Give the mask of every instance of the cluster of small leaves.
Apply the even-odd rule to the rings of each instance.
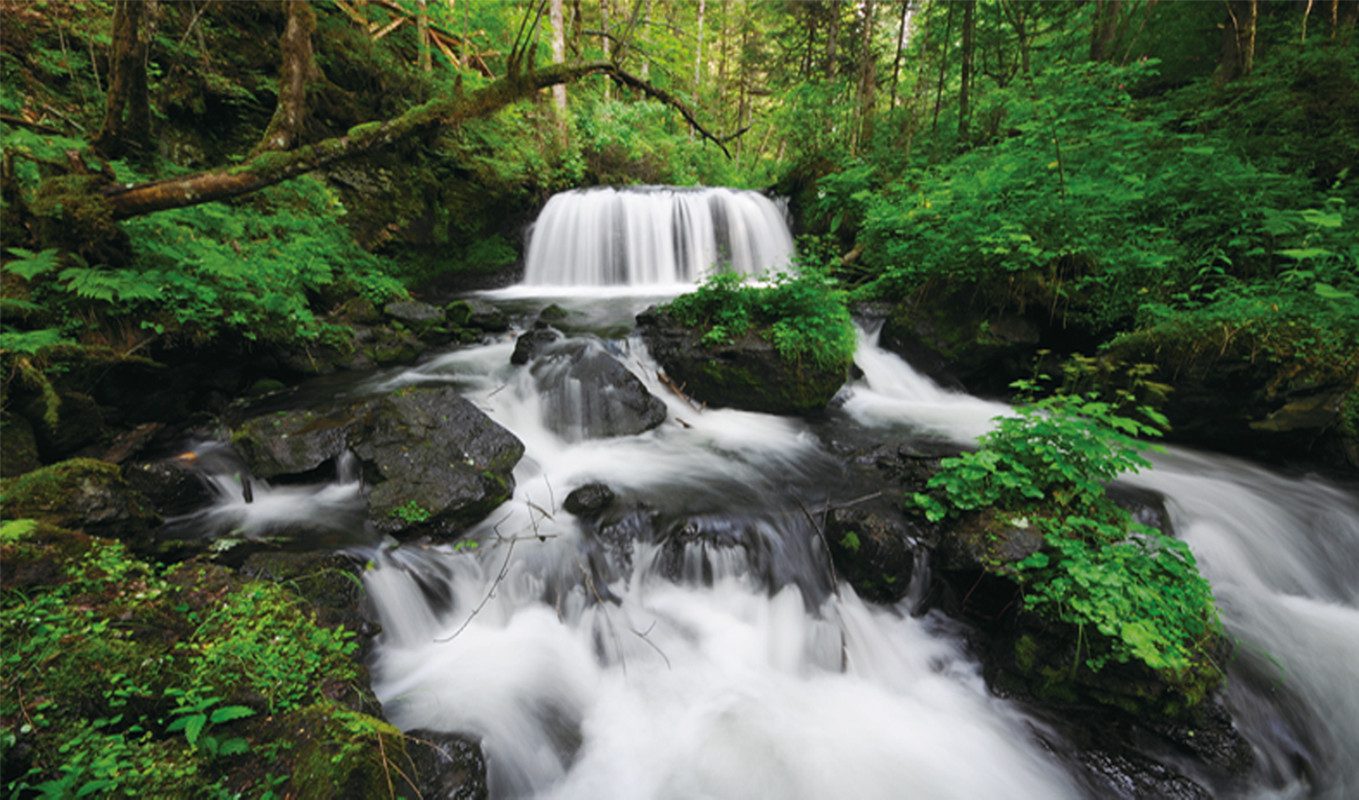
[[[1111,659],[1124,663],[1135,659],[1153,669],[1179,672],[1202,660],[1202,644],[1221,629],[1212,593],[1187,546],[1135,521],[1105,495],[1105,485],[1123,473],[1150,466],[1141,453],[1147,447],[1134,437],[1160,435],[1157,426],[1117,413],[1117,407],[1094,396],[1055,395],[1018,408],[1014,416],[998,418],[996,428],[981,437],[979,450],[945,460],[927,485],[931,492],[914,494],[910,500],[933,521],[984,508],[998,508],[1015,527],[1036,527],[1047,546],[1017,564],[1005,565],[1025,588],[1025,606],[1053,620],[1097,630],[1109,639],[1108,649],[1090,648],[1086,664],[1096,671]],[[1138,411],[1161,426],[1165,419],[1145,407]]]
[[[783,359],[790,363],[810,362],[827,369],[845,368],[851,361],[857,344],[857,333],[841,292],[820,268],[804,264],[792,273],[782,271],[763,283],[747,283],[744,277],[730,272],[719,272],[707,279],[696,291],[677,298],[666,307],[681,323],[703,329],[705,345],[717,345],[734,340],[754,331],[773,343]]]
[[[272,713],[287,712],[315,701],[324,683],[346,683],[358,679],[352,656],[357,648],[353,632],[316,625],[296,605],[285,591],[275,584],[254,583],[230,594],[204,618],[193,639],[184,645],[191,658],[190,672],[195,686],[211,686],[224,693],[247,691],[263,698]]]

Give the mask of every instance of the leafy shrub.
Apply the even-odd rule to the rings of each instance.
[[[981,437],[979,450],[946,460],[927,485],[934,493],[912,495],[911,501],[933,521],[990,506],[1000,510],[1010,525],[1040,531],[1047,546],[1018,563],[996,566],[1011,573],[1023,586],[1025,606],[1047,618],[1099,632],[1105,638],[1090,637],[1085,664],[1096,672],[1111,659],[1121,663],[1137,660],[1154,670],[1182,674],[1205,661],[1205,646],[1221,629],[1210,586],[1198,571],[1188,546],[1138,522],[1105,495],[1105,484],[1123,473],[1150,466],[1140,452],[1147,447],[1133,437],[1159,435],[1157,427],[1117,413],[1114,406],[1095,398],[1058,395],[1019,407],[1015,416],[997,418],[997,428]],[[1140,409],[1159,425],[1165,420],[1149,409]]]
[[[807,360],[826,369],[843,369],[851,362],[857,343],[857,333],[843,296],[821,269],[802,264],[794,273],[780,272],[764,284],[748,284],[741,275],[722,271],[711,276],[694,292],[678,297],[667,306],[681,323],[704,329],[704,342],[710,345],[731,341],[753,331],[772,342],[783,359],[791,363]]]

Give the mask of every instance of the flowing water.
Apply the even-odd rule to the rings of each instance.
[[[730,410],[696,410],[662,386],[643,344],[624,333],[656,288],[633,284],[603,303],[590,292],[555,293],[525,286],[490,298],[514,308],[562,304],[572,336],[592,336],[668,404],[668,422],[639,436],[584,438],[543,401],[532,369],[510,366],[511,340],[448,352],[416,368],[384,373],[362,389],[373,393],[426,383],[451,383],[526,443],[514,497],[468,535],[479,547],[380,547],[364,581],[382,625],[373,666],[374,689],[397,726],[466,734],[482,741],[494,797],[503,798],[1048,798],[1089,796],[1067,752],[1042,743],[1062,740],[1023,708],[989,694],[959,624],[935,613],[912,617],[913,598],[894,608],[867,604],[846,584],[835,586],[807,510],[855,488],[845,484],[837,442],[883,442],[921,434],[968,442],[1006,407],[937,388],[865,333],[856,359],[861,371],[826,420],[815,422]],[[1224,621],[1243,654],[1230,668],[1226,703],[1258,754],[1250,797],[1359,797],[1359,583],[1359,505],[1353,492],[1312,477],[1286,477],[1225,457],[1172,449],[1131,482],[1164,494],[1177,532],[1194,549],[1222,604]],[[631,547],[607,541],[560,506],[567,492],[594,481],[614,489],[638,535]],[[286,489],[288,513],[342,505],[358,485]],[[580,221],[596,213],[548,206],[530,244],[530,282],[553,282],[533,267],[534,253],[576,251],[544,242],[549,212]],[[567,196],[590,208],[605,201],[591,191]],[[689,269],[669,266],[662,282],[693,276]],[[602,276],[567,258],[574,275]],[[240,507],[222,510],[239,526]],[[260,485],[256,498],[284,491]],[[667,204],[700,198],[679,192]],[[658,204],[656,191],[638,201]]]
[[[679,284],[692,284],[719,262],[739,274],[755,275],[786,266],[795,250],[781,205],[759,193],[722,188],[689,188],[654,187],[621,191],[606,187],[565,192],[550,199],[535,222],[527,252],[524,283],[530,286],[555,286],[562,287]]]

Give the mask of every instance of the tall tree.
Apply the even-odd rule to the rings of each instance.
[[[550,0],[550,19],[552,30],[552,50],[554,61],[563,62],[566,56],[566,32],[562,0]],[[554,85],[552,89],[555,108],[556,128],[558,144],[565,145],[567,137],[567,91],[565,83]]]
[[[311,36],[315,28],[315,16],[307,0],[287,0],[288,17],[280,42],[282,59],[278,88],[276,109],[264,134],[251,155],[255,155],[268,150],[289,150],[300,137],[305,118],[307,84],[320,78],[320,73],[315,64]]]
[[[1114,57],[1121,24],[1122,0],[1095,0],[1095,5],[1090,47],[1090,61],[1101,62],[1110,60]]]
[[[958,143],[960,147],[965,146],[968,141],[971,111],[970,103],[976,33],[976,0],[963,0],[963,35],[961,59],[961,73],[959,93]]]
[[[875,19],[875,0],[866,0],[863,5],[863,15],[857,67],[857,85],[856,124],[852,133],[850,149],[851,153],[855,153],[860,145],[871,138],[876,90],[876,54],[873,47],[873,38]]]
[[[142,0],[116,0],[114,4],[110,73],[102,126],[93,144],[106,155],[116,158],[132,154],[147,154],[151,147],[151,119],[146,67],[149,45],[143,30],[150,5]]]

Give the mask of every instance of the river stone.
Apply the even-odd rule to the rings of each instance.
[[[134,463],[123,468],[123,476],[131,487],[145,496],[158,512],[165,517],[181,516],[212,503],[213,494],[198,473],[176,460]]]
[[[404,323],[417,325],[428,324],[436,324],[444,320],[445,314],[442,310],[430,304],[412,300],[388,302],[383,308],[385,314]]]
[[[638,378],[611,355],[598,340],[586,338],[548,345],[531,366],[542,401],[545,421],[549,428],[571,439],[635,435],[656,427],[665,421],[668,409],[663,402],[650,393]]]
[[[859,595],[870,601],[893,605],[905,598],[914,571],[918,539],[903,521],[884,514],[853,508],[835,508],[828,513],[825,532],[827,543],[840,577],[850,583]]]
[[[514,483],[511,471],[523,454],[525,445],[451,388],[408,390],[370,402],[365,410],[368,423],[351,442],[364,467],[365,478],[376,483],[369,497],[370,518],[379,530],[395,533],[420,523],[465,525],[478,520],[510,496]]]
[[[475,522],[510,496],[514,484],[511,471],[523,454],[523,444],[450,387],[402,389],[394,394],[330,409],[294,411],[247,420],[233,435],[233,442],[255,476],[268,479],[307,475],[350,449],[360,458],[365,484],[373,487],[368,497],[369,519],[379,531],[397,534],[455,534],[459,527]]]
[[[459,327],[469,327],[488,332],[503,332],[509,329],[508,318],[502,310],[487,301],[476,298],[464,298],[448,304],[444,309],[447,321]]]
[[[607,485],[600,483],[590,483],[573,490],[566,498],[563,506],[565,510],[577,516],[596,516],[614,502],[616,495]]]
[[[147,498],[133,488],[123,476],[118,466],[93,459],[77,458],[43,467],[21,476],[0,481],[0,494],[5,500],[6,519],[33,518],[53,525],[103,537],[119,539],[138,550],[148,545],[150,531],[160,521]]]
[[[519,334],[510,360],[512,365],[524,365],[531,361],[547,346],[562,338],[561,333],[540,320],[536,322],[533,328]]]
[[[654,306],[638,315],[637,321],[651,354],[664,369],[669,378],[687,394],[708,405],[735,408],[772,414],[805,415],[825,409],[846,380],[848,370],[822,368],[809,363],[790,364],[783,359],[771,342],[752,332],[730,343],[710,346],[703,343],[701,330],[682,325],[668,313]]]
[[[420,729],[406,732],[406,755],[412,768],[411,782],[422,797],[452,800],[479,800],[488,796],[486,767],[479,744],[459,734]]]

